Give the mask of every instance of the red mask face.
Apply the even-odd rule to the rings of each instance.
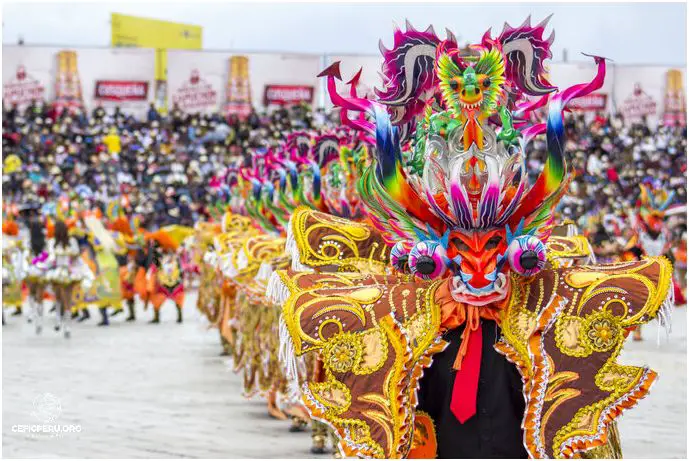
[[[447,256],[454,263],[453,272],[460,278],[462,283],[456,285],[456,299],[472,304],[482,305],[505,298],[507,283],[506,273],[509,267],[506,263],[507,244],[506,239],[506,233],[504,229],[494,229],[487,231],[453,231],[449,236]]]

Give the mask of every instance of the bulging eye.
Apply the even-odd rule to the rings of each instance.
[[[459,83],[458,81],[453,79],[454,80],[450,80],[449,84],[451,88],[451,89],[456,90],[459,88]]]
[[[508,248],[507,256],[510,266],[514,272],[524,276],[533,276],[545,267],[546,259],[546,247],[539,239],[533,236],[521,236],[512,241]]]
[[[420,278],[428,280],[435,279],[443,275],[446,271],[446,251],[439,242],[429,241],[423,241],[416,244],[409,253],[409,267],[412,273]]]
[[[393,267],[398,271],[404,273],[410,273],[409,262],[409,253],[413,246],[413,242],[409,241],[398,241],[392,248],[390,254],[390,261]]]
[[[483,80],[482,85],[485,89],[486,88],[490,87],[491,83],[491,82],[490,78],[487,78]]]

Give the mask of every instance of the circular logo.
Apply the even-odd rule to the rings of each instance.
[[[33,410],[32,415],[44,423],[51,423],[59,417],[61,413],[61,401],[51,393],[45,393],[35,397],[33,401]]]

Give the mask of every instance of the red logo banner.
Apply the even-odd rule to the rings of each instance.
[[[264,105],[286,105],[302,103],[306,103],[311,104],[314,96],[314,86],[298,85],[266,85],[264,95]]]
[[[591,94],[578,98],[572,100],[568,105],[569,109],[574,109],[582,111],[598,111],[606,109],[607,103],[608,95],[604,93],[591,93]]]
[[[149,82],[145,81],[106,81],[100,80],[96,82],[95,91],[95,99],[110,101],[146,101],[148,97]]]

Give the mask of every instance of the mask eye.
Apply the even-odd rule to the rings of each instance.
[[[450,80],[449,84],[451,88],[451,89],[456,91],[459,87],[459,83],[458,81],[453,79],[454,80]]]
[[[538,238],[531,236],[522,236],[515,239],[508,248],[507,256],[510,266],[514,272],[524,276],[533,276],[545,267],[546,259],[546,247]]]
[[[501,241],[501,237],[499,236],[494,236],[488,240],[485,246],[485,249],[493,249],[497,247]]]
[[[409,241],[400,241],[395,244],[392,248],[390,254],[390,261],[393,267],[398,271],[404,273],[410,273],[410,270],[408,262],[409,260],[409,253],[413,246],[413,243]]]
[[[487,88],[490,87],[491,83],[491,82],[490,78],[487,78],[483,80],[482,84],[483,88]]]
[[[416,244],[409,253],[409,268],[413,274],[423,279],[429,280],[437,278],[444,274],[446,270],[445,260],[446,256],[445,250],[438,242],[428,241],[424,241]]]
[[[459,238],[452,238],[452,243],[457,251],[462,252],[466,252],[470,250],[469,246],[463,241]]]

